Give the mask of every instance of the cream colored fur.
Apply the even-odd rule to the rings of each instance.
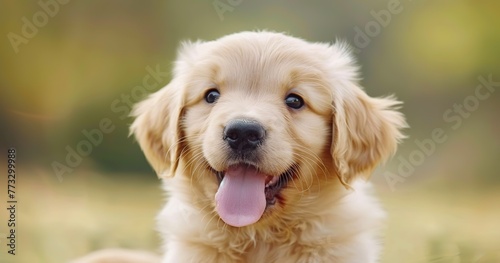
[[[404,136],[399,131],[406,125],[403,116],[396,110],[399,103],[392,98],[371,98],[359,87],[357,69],[347,47],[341,43],[331,44],[311,43],[279,33],[265,32],[242,32],[208,42],[185,43],[180,50],[171,83],[136,106],[133,114],[136,118],[131,128],[151,165],[162,179],[169,197],[166,205],[157,218],[164,245],[163,263],[178,262],[311,262],[366,263],[378,262],[381,241],[377,235],[384,213],[376,200],[372,197],[369,184],[365,181],[378,164],[395,152],[398,141]],[[215,194],[219,185],[213,170],[222,171],[232,164],[228,159],[221,131],[229,120],[242,117],[259,121],[266,130],[266,140],[260,150],[264,158],[254,165],[267,174],[280,175],[292,166],[296,169],[296,176],[281,192],[277,203],[267,209],[259,221],[251,225],[239,228],[226,225],[215,211]],[[288,108],[283,101],[289,93],[299,94],[305,100],[305,106],[298,110]],[[209,104],[204,99],[205,92],[214,88],[220,91],[221,96],[215,104]]]

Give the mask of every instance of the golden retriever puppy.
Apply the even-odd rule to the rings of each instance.
[[[371,98],[359,87],[357,69],[346,45],[313,43],[279,33],[265,32],[242,32],[207,42],[184,43],[176,61],[172,82],[137,105],[133,113],[136,118],[131,129],[149,162],[164,182],[165,189],[169,194],[167,204],[158,216],[159,229],[164,240],[164,254],[162,262],[309,262],[368,263],[377,261],[380,246],[376,233],[384,214],[377,202],[369,193],[370,188],[366,181],[375,166],[395,152],[398,141],[403,137],[399,130],[405,126],[404,116],[395,110],[400,103],[391,98]]]

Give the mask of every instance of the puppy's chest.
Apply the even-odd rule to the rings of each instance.
[[[249,248],[243,256],[242,262],[254,263],[267,262],[285,263],[288,262],[320,262],[315,260],[323,257],[324,255],[325,248],[320,245],[312,246],[299,242],[287,243],[265,243],[261,243]]]
[[[249,248],[246,252],[244,256],[244,262],[278,262],[281,256],[281,262],[285,262],[285,258],[282,257],[286,254],[286,259],[290,260],[290,256],[292,256],[294,251],[290,251],[292,247],[278,244],[273,244],[265,243],[261,242],[260,244],[256,244],[256,246]],[[294,262],[293,260],[288,262]]]

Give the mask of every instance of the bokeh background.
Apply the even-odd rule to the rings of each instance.
[[[312,41],[333,42],[339,38],[351,44],[361,67],[362,83],[371,97],[394,94],[404,102],[403,111],[411,127],[405,131],[408,136],[393,159],[377,170],[372,178],[389,216],[384,236],[383,262],[447,262],[500,262],[500,2],[492,0],[469,1],[457,0],[428,1],[422,0],[331,1],[237,0],[135,1],[62,0],[16,1],[0,0],[0,9],[0,179],[0,262],[64,262],[94,250],[109,247],[135,248],[158,251],[160,240],[154,230],[154,217],[164,200],[159,181],[147,164],[137,144],[127,133],[132,119],[125,117],[131,105],[144,97],[143,78],[158,70],[154,91],[168,83],[176,48],[181,40],[211,40],[233,32],[263,29],[284,32]],[[17,149],[17,256],[7,254],[7,151],[10,146]],[[100,139],[96,132],[102,125],[108,130]],[[86,154],[80,158],[73,156],[78,147]],[[438,139],[432,139],[436,129],[442,129]],[[94,133],[94,142],[86,136]]]

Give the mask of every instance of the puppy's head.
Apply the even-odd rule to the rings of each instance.
[[[185,176],[196,190],[223,221],[230,225],[240,227],[264,221],[268,218],[280,218],[287,210],[287,206],[297,205],[303,195],[320,191],[322,185],[342,183],[346,186],[357,177],[367,177],[376,165],[395,151],[397,142],[402,136],[399,131],[405,124],[402,115],[393,109],[399,103],[389,98],[377,99],[368,97],[357,84],[356,68],[345,46],[310,43],[283,34],[264,32],[246,32],[228,36],[212,42],[187,43],[182,47],[174,72],[174,78],[170,84],[137,106],[134,112],[136,119],[131,128],[151,164],[160,176]]]

